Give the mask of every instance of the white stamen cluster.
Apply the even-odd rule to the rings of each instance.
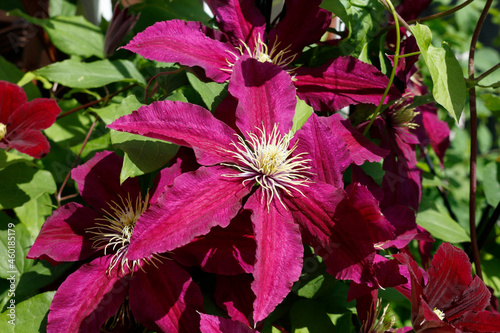
[[[7,126],[5,124],[1,123],[0,124],[0,140],[1,140],[6,136],[7,132]]]
[[[394,110],[391,113],[392,120],[395,126],[406,127],[411,129],[415,129],[420,126],[414,122],[413,123],[414,118],[420,113],[417,111],[415,111],[415,108],[411,108],[409,101],[411,98],[411,94],[405,93],[401,98],[392,105],[391,109]]]
[[[287,195],[292,195],[291,189],[295,190],[303,195],[298,186],[307,186],[310,181],[308,177],[310,166],[307,164],[311,161],[302,157],[307,153],[301,153],[294,156],[290,157],[297,146],[297,141],[290,150],[289,148],[291,136],[287,135],[282,136],[279,132],[276,124],[270,134],[264,129],[258,129],[260,136],[254,133],[247,133],[249,140],[246,140],[238,135],[238,142],[231,142],[237,151],[230,151],[241,164],[223,164],[241,171],[237,174],[227,174],[226,177],[235,177],[243,179],[243,184],[254,181],[263,188],[268,207],[274,197],[278,198],[282,205],[286,207],[283,203],[280,194],[283,190]]]
[[[108,273],[120,264],[120,270],[123,275],[132,272],[137,267],[141,267],[144,260],[141,259],[132,261],[126,258],[128,248],[136,222],[146,209],[148,205],[149,195],[144,200],[139,196],[133,205],[130,195],[127,199],[120,198],[120,202],[111,201],[108,205],[110,210],[105,210],[105,217],[97,219],[101,222],[97,222],[95,227],[89,228],[87,232],[95,235],[91,238],[94,249],[104,250],[105,254],[112,251],[114,255],[111,261],[108,269]]]
[[[439,309],[436,306],[433,310],[434,313],[438,316],[441,321],[445,318],[445,316],[444,312]]]

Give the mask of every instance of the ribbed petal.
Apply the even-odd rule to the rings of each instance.
[[[226,227],[230,221],[240,210],[242,198],[249,193],[249,187],[224,175],[236,172],[226,167],[218,166],[209,168],[203,167],[194,172],[186,173],[176,178],[172,187],[168,188],[163,195],[159,197],[158,201],[145,211],[136,224],[127,255],[129,259],[139,259],[147,257],[154,253],[159,253],[173,250],[188,243],[196,237],[207,234],[213,226]]]
[[[298,96],[309,104],[316,110],[327,111],[331,112],[352,104],[365,103],[378,104],[382,98],[384,92],[389,82],[388,78],[373,66],[362,62],[352,57],[348,56],[338,58],[322,66],[315,68],[300,67],[296,69],[295,84]],[[400,96],[395,87],[386,99],[385,102]]]
[[[291,52],[285,54],[285,56],[297,54],[299,55],[304,47],[319,41],[331,23],[332,13],[319,7],[321,0],[306,1],[300,0],[285,0],[286,14],[283,19],[279,22],[275,29],[272,29],[269,34],[270,46],[275,46],[277,51],[288,50]]]
[[[225,309],[230,317],[234,320],[240,321],[250,326],[253,310],[252,305],[255,299],[255,296],[251,289],[252,276],[248,274],[239,274],[241,275],[233,276],[217,275],[214,296],[218,305]]]
[[[199,315],[197,311],[203,311],[203,300],[201,292],[198,286],[192,280],[189,274],[172,260],[165,259],[162,263],[156,263],[143,266],[144,271],[138,270],[132,277],[130,284],[129,304],[135,318],[142,324],[151,330],[165,332],[194,333],[199,332]]]
[[[243,133],[249,132],[261,135],[257,128],[262,129],[263,126],[267,133],[272,131],[274,125],[277,124],[279,129],[282,134],[287,134],[291,128],[296,104],[295,89],[289,75],[277,66],[268,62],[262,63],[253,58],[243,57],[244,60],[237,62],[234,67],[232,76],[229,85],[229,92],[239,101],[236,113],[236,124]]]
[[[241,322],[212,315],[204,314],[200,314],[201,318],[200,329],[202,333],[258,333],[258,331],[252,329]]]
[[[26,95],[23,89],[19,86],[15,84],[5,81],[0,81],[0,123],[7,125],[10,117],[14,111],[27,101]]]
[[[449,304],[444,305],[446,307],[441,307],[439,303],[437,307],[441,309],[445,314],[445,318],[450,322],[456,319],[459,320],[469,312],[479,312],[485,310],[490,303],[491,294],[484,282],[476,275],[469,286]]]
[[[38,159],[43,157],[49,153],[50,149],[50,144],[47,139],[39,130],[28,129],[26,130],[19,131],[12,133],[8,132],[5,138],[8,142],[7,147],[14,149]]]
[[[500,332],[500,315],[489,311],[483,311],[476,313],[471,311],[466,314],[457,322],[453,322],[453,326],[460,328],[464,331],[483,332]]]
[[[325,182],[339,188],[343,188],[343,172],[352,163],[345,141],[339,136],[328,128],[318,116],[312,114],[308,120],[298,132],[294,135],[298,140],[297,148],[293,155],[304,153],[303,158],[311,160],[310,166],[311,180],[316,181]]]
[[[103,216],[93,209],[75,203],[69,203],[55,210],[43,225],[39,234],[35,242],[28,252],[27,258],[32,259],[44,259],[57,262],[66,262],[83,260],[95,252],[92,247],[91,235],[87,232],[88,228],[95,227],[96,219]]]
[[[174,179],[182,173],[181,166],[182,161],[179,159],[170,167],[168,167],[161,170],[155,179],[154,189],[150,198],[149,203],[152,204],[156,202],[158,198],[163,192],[167,186],[172,186]]]
[[[129,115],[120,118],[108,126],[113,129],[167,141],[177,144],[194,148],[199,164],[210,165],[233,160],[230,143],[236,140],[235,131],[222,122],[214,118],[209,111],[197,105],[182,102],[160,101],[140,108]]]
[[[131,199],[134,204],[136,198],[141,195],[139,183],[137,178],[128,178],[124,183],[120,185],[120,174],[123,161],[123,158],[110,151],[104,151],[98,153],[87,162],[72,170],[71,175],[73,179],[78,185],[78,189],[83,199],[92,207],[102,211],[106,210],[110,211],[110,205],[115,206],[114,203],[122,205],[122,200]]]
[[[266,318],[290,291],[293,284],[300,276],[302,267],[303,247],[298,226],[294,222],[290,212],[275,198],[268,206],[260,187],[247,201],[245,208],[252,211],[252,220],[257,243],[257,253],[253,276],[252,289],[256,296],[254,303],[254,312],[253,317],[255,324]]]
[[[224,0],[205,0],[216,17],[219,29],[227,34],[233,45],[237,46],[244,42],[252,50],[254,50],[256,39],[261,39],[265,38],[265,32],[266,24],[265,19],[252,1]]]
[[[238,52],[230,43],[223,43],[208,37],[202,32],[202,25],[198,22],[188,22],[181,20],[170,20],[168,21],[158,22],[136,35],[124,48],[140,55],[148,59],[164,62],[178,62],[183,65],[190,66],[199,66],[203,68],[207,76],[218,82],[223,82],[229,78],[230,74],[222,70],[224,68],[229,69],[226,59],[230,59],[234,62],[234,58],[229,52],[233,53]]]
[[[46,98],[37,98],[20,106],[16,111],[12,113],[9,119],[8,132],[13,133],[17,131],[23,131],[28,129],[41,130],[50,127],[55,121],[57,116],[61,111],[55,100]]]
[[[115,275],[108,275],[106,272],[110,258],[110,256],[94,259],[90,264],[85,264],[67,278],[57,291],[51,304],[48,319],[47,332],[99,332],[102,324],[109,318],[115,314],[124,300],[128,293],[128,281]]]

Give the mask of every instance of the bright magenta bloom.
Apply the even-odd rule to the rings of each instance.
[[[207,3],[215,15],[220,30],[215,30],[205,27],[199,22],[187,22],[180,20],[173,20],[156,23],[137,35],[123,48],[141,55],[148,59],[164,62],[176,62],[188,66],[199,66],[205,71],[205,75],[216,82],[223,82],[229,79],[236,61],[244,55],[250,56],[262,62],[274,63],[293,75],[298,96],[312,106],[316,110],[328,111],[337,110],[350,104],[365,103],[378,104],[388,83],[388,78],[373,66],[362,62],[352,57],[342,57],[330,60],[318,67],[310,68],[305,66],[295,67],[291,63],[300,56],[304,47],[319,42],[331,23],[332,13],[318,7],[322,1],[285,0],[286,14],[274,27],[267,27],[265,19],[255,5],[253,0],[208,0]]]
[[[265,318],[288,293],[301,272],[303,249],[301,231],[307,235],[306,240],[314,239],[324,247],[329,247],[333,212],[337,204],[343,197],[342,173],[351,161],[345,142],[326,127],[315,135],[330,143],[318,150],[316,146],[308,148],[300,142],[308,142],[308,131],[299,130],[293,137],[289,135],[296,104],[295,89],[288,74],[272,63],[261,63],[254,59],[247,57],[234,64],[228,92],[238,100],[235,130],[216,118],[207,110],[197,105],[179,102],[163,101],[153,103],[115,121],[110,128],[160,139],[193,148],[201,167],[194,172],[182,174],[148,211],[138,220],[128,255],[131,260],[147,257],[156,252],[170,251],[191,241],[194,237],[205,234],[214,226],[226,227],[234,216],[243,208],[252,211],[253,229],[257,243],[256,262],[254,267],[252,289],[256,295],[253,318],[255,323]],[[333,182],[328,183],[318,178],[317,174]]]
[[[148,196],[143,199],[137,178],[126,180],[121,186],[119,177],[123,159],[111,152],[102,152],[72,171],[72,177],[77,183],[81,196],[90,206],[85,206],[75,203],[69,203],[59,208],[48,218],[27,257],[33,259],[46,259],[52,262],[88,261],[68,277],[58,289],[52,302],[48,318],[47,332],[98,332],[103,324],[110,330],[124,319],[129,326],[134,324],[133,318],[151,330],[170,332],[199,332],[199,316],[197,312],[202,310],[202,296],[198,286],[192,281],[188,272],[167,254],[131,261],[126,256],[137,218],[148,208]],[[170,184],[181,171],[175,166],[162,171],[160,184]],[[155,202],[162,188],[152,194],[150,202]]]
[[[431,266],[427,271],[427,277],[409,255],[403,253],[394,255],[400,262],[408,267],[411,279],[412,325],[416,332],[500,332],[500,315],[485,310],[490,303],[490,291],[478,276],[472,276],[472,268],[466,253],[448,243],[444,243],[439,248],[432,260]]]
[[[44,98],[38,98],[28,102],[26,95],[23,89],[17,85],[4,81],[0,81],[0,148],[7,149],[12,148],[36,158],[40,158],[48,154],[50,147],[48,140],[40,131],[49,127],[55,122],[57,116],[61,111],[55,100]]]

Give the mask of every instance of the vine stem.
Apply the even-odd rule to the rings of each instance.
[[[469,224],[470,230],[472,255],[477,275],[482,279],[482,273],[477,238],[475,218],[476,204],[477,176],[477,156],[478,152],[477,125],[476,93],[475,86],[472,86],[469,90],[470,120],[471,132],[470,171],[470,181],[469,218]],[[474,80],[475,70],[474,60],[476,47],[481,29],[485,20],[492,2],[492,0],[487,0],[474,31],[472,37],[469,51],[468,68],[468,72],[469,80]]]
[[[184,69],[182,67],[178,69],[173,71],[169,71],[161,72],[153,76],[148,82],[145,90],[144,99],[145,104],[147,104],[147,100],[149,88],[152,82],[158,77],[162,75],[165,75],[178,73]]]

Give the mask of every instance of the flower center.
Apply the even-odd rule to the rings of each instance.
[[[6,136],[7,132],[7,126],[5,124],[1,123],[0,124],[0,140],[1,140]]]
[[[407,127],[411,129],[416,129],[419,125],[413,122],[414,118],[420,113],[417,111],[415,111],[415,108],[411,108],[410,105],[411,103],[409,99],[409,95],[406,94],[396,102],[391,108],[392,112],[391,113],[392,121],[395,126],[403,127]]]
[[[134,228],[137,221],[146,209],[148,205],[149,197],[149,193],[144,200],[138,195],[134,205],[129,195],[126,199],[120,197],[120,202],[113,201],[108,203],[109,209],[104,211],[105,215],[97,220],[96,226],[88,229],[87,231],[95,236],[91,238],[94,248],[99,250],[103,249],[106,255],[108,251],[115,252],[108,269],[108,274],[115,266],[120,265],[120,271],[124,274],[131,272],[137,267],[141,267],[142,259],[129,262],[126,256]]]
[[[434,313],[438,316],[441,321],[445,318],[445,316],[444,312],[435,307],[433,310]]]
[[[250,140],[246,140],[238,135],[238,142],[231,143],[236,149],[236,151],[229,151],[242,163],[238,164],[222,164],[235,168],[241,172],[237,174],[228,174],[223,176],[242,178],[244,184],[250,181],[254,181],[262,187],[269,206],[273,198],[276,196],[284,207],[280,194],[281,190],[287,194],[292,195],[291,188],[303,195],[298,186],[307,186],[310,181],[308,177],[310,166],[307,164],[312,160],[302,157],[307,153],[301,153],[294,156],[290,157],[297,146],[297,141],[289,150],[291,136],[287,135],[282,136],[279,132],[276,123],[271,133],[267,133],[265,129],[257,128],[261,135],[259,136],[254,133],[247,133]]]

